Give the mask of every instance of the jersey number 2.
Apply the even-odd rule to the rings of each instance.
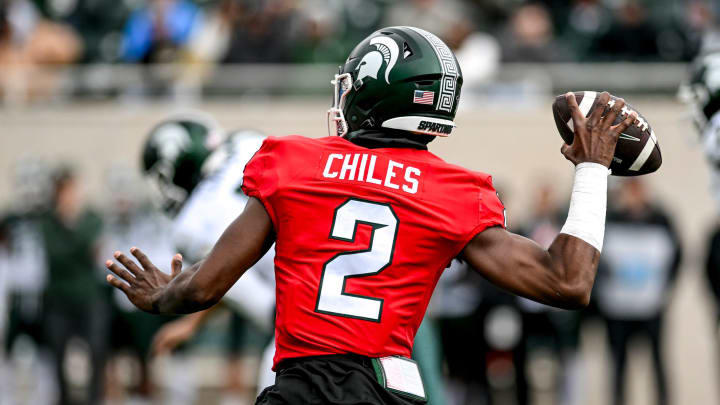
[[[336,255],[324,265],[320,283],[316,312],[379,322],[380,321],[383,303],[383,299],[345,293],[346,281],[351,278],[364,277],[377,274],[391,264],[397,233],[398,219],[390,205],[358,199],[349,199],[335,209],[330,238],[343,241],[354,242],[357,229],[360,224],[371,225],[372,231],[368,249],[364,250],[340,253]]]

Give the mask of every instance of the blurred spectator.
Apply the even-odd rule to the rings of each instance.
[[[606,32],[598,38],[591,49],[596,59],[614,61],[648,61],[658,59],[658,32],[657,28],[650,19],[647,8],[641,3],[635,0],[627,0],[622,6],[616,9],[614,21]]]
[[[10,267],[5,278],[9,300],[7,310],[7,328],[3,338],[7,352],[6,375],[0,377],[4,382],[0,385],[0,402],[21,403],[23,399],[30,403],[46,403],[53,384],[43,331],[43,322],[44,318],[42,296],[47,277],[47,267],[43,242],[39,221],[47,208],[50,189],[49,169],[42,161],[33,159],[23,159],[14,167],[13,182],[13,203],[9,214],[4,221],[6,228],[7,263]]]
[[[125,25],[122,54],[122,61],[140,63],[166,63],[178,61],[178,55],[202,20],[200,9],[188,0],[150,0],[146,5],[133,11]]]
[[[463,262],[454,259],[449,268],[444,270],[434,291],[427,315],[434,319],[439,331],[447,379],[448,404],[457,405],[469,404],[481,398],[488,399],[487,382],[485,378],[485,349],[482,344],[482,319],[479,309],[482,298],[481,293],[482,277]]]
[[[292,0],[270,0],[266,1],[246,0],[233,2],[234,24],[228,50],[222,61],[226,63],[276,63],[291,62],[292,51],[297,39],[292,36],[294,26],[298,14]]]
[[[457,0],[401,0],[394,3],[388,10],[383,25],[388,26],[414,26],[431,32],[449,43],[447,44],[453,48],[460,44],[447,40],[459,35],[453,31],[459,29],[466,32],[468,26],[468,22],[465,17],[466,11],[464,4]]]
[[[197,62],[216,63],[222,60],[227,53],[235,25],[239,19],[240,7],[237,0],[221,0],[217,6],[208,8],[202,17],[202,22],[192,34],[188,44],[189,56],[192,62]]]
[[[82,41],[83,51],[79,61],[85,63],[110,63],[119,61],[123,26],[130,12],[129,8],[138,1],[75,0],[71,1],[43,0],[32,0],[42,15],[53,21],[73,28]]]
[[[614,366],[613,385],[613,404],[620,405],[625,403],[625,372],[627,368],[627,352],[630,339],[637,335],[649,339],[650,343],[657,394],[656,404],[667,404],[669,400],[665,363],[662,358],[662,333],[664,314],[679,267],[681,252],[678,236],[668,214],[651,199],[650,192],[640,178],[632,177],[623,181],[608,213],[603,253],[601,257],[605,264],[596,281],[596,298],[600,315],[605,319]]]
[[[532,391],[549,393],[552,397],[551,402],[558,404],[570,404],[581,403],[581,385],[582,370],[580,356],[578,352],[580,321],[580,312],[556,309],[524,298],[518,298],[518,305],[522,312],[523,333],[521,342],[516,351],[516,361],[521,379],[519,390],[528,390],[521,397],[520,403],[532,402]],[[526,224],[518,231],[547,249],[559,233],[566,215],[567,210],[558,205],[553,182],[539,182],[535,190],[535,197],[532,204],[534,210]]]
[[[136,178],[135,171],[128,168],[114,167],[108,171],[105,182],[109,199],[105,214],[102,235],[101,261],[111,257],[114,251],[127,251],[134,246],[140,246],[148,255],[152,254],[159,266],[169,263],[175,252],[172,243],[170,223],[165,217],[138,198],[142,189],[140,179]],[[149,399],[155,394],[155,385],[151,378],[149,363],[150,357],[149,350],[153,335],[167,321],[173,317],[152,315],[138,310],[120,290],[113,290],[113,305],[111,342],[113,359],[110,363],[107,398],[112,400],[121,401],[126,397],[128,392],[133,396]],[[133,367],[121,367],[130,363]]]
[[[42,64],[67,64],[77,60],[81,52],[81,46],[78,38],[70,27],[48,21],[41,17],[32,3],[27,0],[5,0],[0,3],[0,69],[3,73],[0,77],[0,93],[6,102],[23,102],[28,99],[46,97],[55,85],[55,75],[41,69]]]
[[[10,261],[10,250],[11,246],[9,225],[6,218],[0,217],[0,392],[5,392],[9,389],[7,378],[3,378],[6,355],[5,346],[5,332],[7,323],[8,303],[8,282],[7,280],[11,270]],[[1,401],[3,396],[0,396]]]
[[[659,27],[657,42],[659,57],[665,60],[676,61],[690,61],[699,52],[703,34],[712,29],[714,22],[714,16],[710,4],[701,0],[694,0],[683,3],[682,12],[670,14]]]
[[[28,335],[37,345],[42,345],[42,293],[46,282],[47,274],[42,236],[39,226],[39,220],[47,208],[49,187],[49,170],[42,162],[30,159],[19,162],[16,167],[13,181],[16,192],[13,210],[6,220],[9,234],[9,255],[15,269],[8,278],[10,297],[9,328],[6,342],[9,350],[19,335]]]
[[[298,10],[299,16],[299,29],[297,43],[293,50],[293,61],[303,63],[338,63],[346,58],[347,49],[353,45],[348,43],[346,29],[344,25],[343,13],[345,9],[354,10],[351,6],[319,0],[306,0]],[[368,1],[367,6],[371,9],[377,9],[377,5],[372,1]],[[347,22],[352,23],[354,19],[350,18]]]
[[[579,60],[585,61],[594,57],[590,52],[593,45],[597,38],[605,34],[611,26],[613,19],[612,11],[605,6],[601,0],[574,0],[569,8],[567,8],[567,16],[563,23],[564,29],[562,37],[571,48]]]
[[[45,338],[54,356],[56,376],[60,390],[59,404],[98,404],[101,399],[106,349],[108,338],[109,316],[107,290],[101,282],[97,264],[97,250],[102,223],[100,217],[93,211],[83,207],[78,180],[70,169],[65,168],[58,170],[55,176],[51,211],[41,221],[41,225],[48,267],[48,281],[44,295]]]
[[[713,231],[708,249],[705,267],[707,279],[715,302],[715,314],[717,318],[716,329],[716,341],[720,348],[720,228]]]
[[[571,55],[564,45],[556,39],[550,15],[546,7],[539,3],[528,3],[517,8],[511,17],[507,29],[499,35],[499,38],[503,52],[503,61],[508,62],[559,62],[571,60]]]

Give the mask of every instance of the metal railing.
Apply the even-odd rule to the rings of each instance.
[[[138,97],[167,97],[171,99],[200,98],[245,95],[328,95],[330,79],[337,70],[337,64],[268,64],[231,65],[183,64],[151,65],[117,65],[103,64],[56,67],[18,67],[0,66],[0,90],[4,104],[28,104],[37,101],[83,99],[118,99]],[[494,75],[479,83],[467,83],[463,91],[484,93],[501,91],[508,88],[535,89],[522,91],[538,91],[560,93],[570,89],[600,89],[618,93],[671,95],[676,93],[679,84],[687,75],[687,65],[675,63],[617,63],[558,64],[503,64]]]

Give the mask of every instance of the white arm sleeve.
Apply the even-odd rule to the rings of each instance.
[[[579,238],[595,247],[598,251],[602,251],[603,240],[604,236],[607,199],[607,178],[609,171],[607,167],[597,163],[584,162],[577,165],[567,220],[560,232]]]

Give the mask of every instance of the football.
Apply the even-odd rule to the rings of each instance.
[[[612,175],[621,176],[636,176],[655,172],[660,166],[662,162],[661,154],[656,135],[646,119],[626,101],[625,106],[613,124],[617,124],[626,118],[629,113],[636,111],[639,118],[621,134],[617,143],[613,159],[610,167]],[[567,144],[571,144],[574,138],[573,125],[568,105],[564,94],[557,96],[552,106],[553,116],[557,127],[562,138]],[[596,101],[600,93],[593,91],[575,91],[574,94],[581,112],[587,117],[596,106]],[[608,106],[612,105],[618,98],[612,95]]]

